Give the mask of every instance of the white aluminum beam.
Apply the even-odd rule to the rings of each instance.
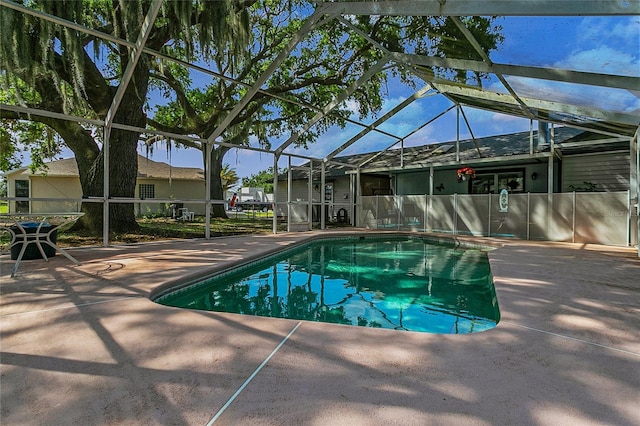
[[[604,122],[615,123],[633,126],[638,124],[638,117],[631,114],[616,112],[611,112],[594,108],[563,103],[522,97],[522,99],[530,108],[550,112],[556,112],[560,114],[568,114]],[[451,85],[441,82],[433,83],[435,88],[444,94],[449,94],[465,96],[471,98],[486,100],[515,105],[513,98],[509,95],[487,91],[466,86]],[[469,103],[469,106],[480,108],[477,106]]]
[[[0,0],[0,6],[4,6],[21,12],[77,31],[86,34],[130,48],[135,48],[136,44],[128,41],[75,23],[7,0]],[[253,85],[236,79],[206,68],[172,57],[145,46],[141,49],[145,53],[160,59],[166,60],[228,82],[242,86],[250,89]],[[266,90],[260,89],[258,92],[277,99],[317,111],[323,111],[320,107],[295,100],[287,98],[281,95],[271,93]],[[364,123],[348,118],[345,121],[364,128],[367,127]],[[389,136],[396,137],[378,129],[374,129],[374,131]],[[79,121],[75,119],[71,121]]]
[[[403,172],[415,170],[422,170],[428,167],[433,167],[436,169],[456,167],[459,167],[459,162],[452,160],[451,161],[433,162],[424,162],[406,165],[402,168],[398,167],[381,167],[361,168],[360,173],[378,173]],[[498,164],[510,161],[527,160],[537,159],[541,160],[549,157],[553,155],[548,152],[542,152],[540,153],[515,155],[495,157],[491,157],[477,158],[465,160],[466,163],[481,164]],[[346,172],[350,174],[354,172]]]
[[[451,17],[456,26],[458,27],[465,37],[487,65],[492,66],[493,62],[477,40],[465,25],[461,21],[458,17]],[[496,72],[496,76],[506,89],[520,105],[525,114],[530,118],[534,118],[534,115],[527,106],[521,99],[506,80],[502,74]]]
[[[620,15],[633,15],[640,14],[640,3],[636,1],[594,0],[504,0],[400,0],[398,1],[352,1],[348,2],[340,1],[335,1],[331,3],[330,11],[336,10],[346,15],[381,15],[404,16],[597,16]]]
[[[136,67],[140,57],[143,52],[143,48],[153,28],[153,24],[162,6],[163,0],[153,0],[149,10],[142,24],[140,33],[134,47],[130,49],[129,54],[129,63],[128,63],[111,105],[107,112],[104,125],[108,127],[112,124],[113,120]]]
[[[404,136],[402,139],[405,139],[439,118],[447,113],[457,106],[453,105],[448,108],[435,116],[426,122],[416,129]],[[398,143],[398,141],[395,141],[384,149],[378,152],[373,154],[358,165],[359,168],[361,168],[365,165],[384,153],[385,152]]]
[[[424,97],[431,88],[429,85],[427,85],[410,96],[367,127],[333,151],[324,158],[324,162],[332,159],[337,155],[369,133],[375,128],[383,123],[416,100]],[[398,136],[397,140],[402,140]],[[436,95],[435,91],[432,95]]]
[[[477,141],[473,133],[473,131],[464,111],[464,110],[461,105],[459,109],[460,112],[468,130],[470,134],[476,149],[479,156],[479,157],[483,157],[479,146],[478,145]]]
[[[322,112],[317,114],[296,133],[291,136],[275,150],[278,155],[282,153],[286,148],[299,139],[299,137],[311,128],[316,123],[328,114],[331,110],[344,101],[363,84],[376,74],[382,70],[385,65],[389,60],[389,56],[385,56],[370,68],[356,81],[331,102],[324,107]]]
[[[392,52],[391,56],[396,60],[406,64],[431,67],[432,66],[504,75],[580,84],[603,87],[637,90],[640,84],[640,79],[635,77],[594,73],[553,68],[546,68],[514,65],[495,63],[489,64],[479,61],[447,58]]]
[[[135,44],[135,48],[129,48],[129,61],[111,104],[106,114],[104,123],[103,154],[103,196],[106,201],[103,206],[103,245],[108,247],[109,241],[109,227],[110,219],[109,214],[110,182],[110,175],[109,171],[110,163],[110,138],[113,120],[132,77],[142,52],[142,50],[149,36],[156,18],[162,5],[162,0],[153,0],[150,6],[149,10],[142,23],[140,32]]]

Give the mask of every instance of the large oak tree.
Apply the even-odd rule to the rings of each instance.
[[[121,82],[122,74],[131,59],[131,48],[121,43],[105,39],[96,34],[87,34],[6,6],[0,6],[0,67],[3,97],[28,107],[104,120]],[[237,1],[165,0],[146,42],[146,47],[159,51],[180,49],[182,58],[189,60],[229,51],[235,57],[243,56],[248,35],[247,3]],[[20,3],[33,10],[41,11],[131,43],[138,39],[145,16],[150,9],[151,1],[107,0],[26,0]],[[101,131],[93,131],[81,123],[32,114],[28,116],[6,110],[0,110],[3,125],[15,127],[17,119],[26,119],[43,124],[54,130],[75,155],[84,196],[103,196],[103,181],[104,156]],[[137,147],[141,133],[113,128],[109,138],[109,196],[134,198],[137,172]],[[158,64],[156,57],[145,53],[140,57],[114,117],[115,123],[145,128],[147,118],[145,110],[150,84],[150,73]],[[133,204],[121,203],[110,206],[110,230],[116,232],[137,230]],[[103,218],[101,204],[83,203],[82,209],[86,213],[78,225],[96,233],[102,229]],[[0,134],[5,145],[25,133],[17,131]]]
[[[173,133],[208,138],[243,97],[248,89],[272,63],[314,10],[315,5],[303,0],[192,1],[166,0],[146,45],[171,57],[197,64],[230,78],[211,78],[204,86],[197,78],[197,72],[178,63],[143,54],[115,117],[115,122],[143,128],[147,126]],[[326,105],[339,96],[389,51],[409,51],[422,54],[481,60],[475,49],[463,42],[465,37],[449,18],[363,16],[346,18],[360,33],[353,31],[343,22],[332,20],[308,33],[269,78],[262,88],[222,132],[219,143],[211,152],[211,199],[224,199],[220,176],[225,155],[232,146],[247,146],[253,141],[268,149],[272,140],[296,133]],[[83,34],[1,7],[3,29],[0,65],[6,93],[14,94],[16,102],[56,112],[73,112],[103,119],[112,101],[121,75],[129,60],[129,48],[91,35]],[[129,41],[135,41],[149,4],[145,1],[56,1],[30,0],[27,5]],[[53,128],[77,157],[84,196],[99,196],[103,193],[101,132],[91,132],[79,123],[31,115],[31,119]],[[136,146],[141,136],[138,132],[113,129],[110,136],[110,196],[133,197],[137,166]],[[374,115],[381,110],[388,75],[393,72],[408,84],[413,83],[404,66],[377,73],[347,97],[360,116]],[[344,126],[354,112],[343,103],[297,139],[297,146],[312,143],[332,125]],[[470,17],[462,20],[487,52],[496,47],[502,38],[492,18]],[[114,231],[130,230],[136,227],[132,204],[119,204],[112,207],[110,228]],[[101,205],[85,204],[84,226],[96,231],[102,229]],[[433,70],[438,74],[459,80],[479,79],[483,76],[448,70]],[[151,89],[167,98],[147,113],[145,109]],[[206,153],[205,146],[195,140],[179,139],[176,143],[183,147],[195,147]],[[26,118],[7,111],[0,111],[3,120]],[[225,216],[222,205],[213,205],[213,215]]]
[[[407,84],[415,84],[406,67],[400,66],[375,74],[314,126],[299,134],[304,125],[318,113],[318,107],[324,107],[342,94],[389,51],[442,56],[450,55],[456,58],[482,60],[453,21],[447,18],[425,17],[359,16],[349,18],[349,22],[360,30],[355,31],[340,20],[331,20],[307,33],[249,103],[233,120],[220,137],[224,143],[211,150],[211,199],[224,199],[219,177],[225,154],[234,146],[258,145],[263,148],[271,148],[271,141],[300,134],[295,143],[299,147],[312,143],[331,126],[344,126],[354,113],[362,117],[378,113],[382,106],[388,77],[394,74]],[[196,79],[202,80],[206,77],[175,65],[159,68],[151,73],[167,100],[155,108],[155,116],[149,120],[151,126],[164,131],[208,138],[248,89],[276,59],[314,10],[307,1],[257,0],[250,9],[252,40],[249,48],[251,54],[240,58],[229,55],[215,55],[206,66],[233,79],[214,78],[207,84],[194,84]],[[503,40],[493,18],[469,17],[461,20],[488,53]],[[459,81],[473,80],[478,84],[484,75],[455,70],[434,69],[434,74]],[[195,140],[175,140],[176,146],[200,149],[206,154],[206,145]],[[214,216],[225,216],[223,206],[218,205],[211,208]],[[347,105],[356,105],[356,111],[351,110]]]

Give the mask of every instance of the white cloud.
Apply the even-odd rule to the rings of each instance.
[[[614,45],[626,44],[638,46],[639,42],[640,28],[640,18],[636,16],[609,16],[607,17],[587,17],[583,18],[577,27],[576,36],[576,41],[581,45],[592,45],[595,43],[600,43]]]
[[[622,22],[617,24],[609,30],[611,35],[626,40],[630,43],[637,44],[639,43],[640,27],[640,18],[636,16],[628,22]]]
[[[601,46],[592,49],[573,52],[564,59],[555,63],[554,66],[558,68],[577,70],[617,75],[640,76],[640,60],[638,56],[618,50],[608,46]]]

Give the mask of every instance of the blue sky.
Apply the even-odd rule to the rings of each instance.
[[[640,16],[627,17],[547,17],[543,18],[521,17],[501,18],[499,24],[503,26],[504,42],[490,57],[496,63],[543,67],[553,67],[572,70],[640,77]],[[640,91],[615,90],[590,87],[574,84],[506,77],[516,91],[525,96],[589,106],[629,113],[640,113]],[[442,95],[417,100],[380,128],[402,138],[447,108],[451,103]],[[509,133],[529,130],[529,120],[465,107],[465,113],[475,137]],[[456,140],[456,113],[454,109],[407,139],[404,146],[412,146]],[[225,162],[235,169],[240,177],[250,176],[273,165],[273,156],[265,153],[233,149],[226,155]],[[285,151],[313,157],[323,157],[362,129],[355,125],[347,125],[344,129],[332,128],[306,150],[291,147]],[[149,158],[183,167],[204,167],[201,152],[193,149],[172,149],[170,154],[161,146],[156,146]],[[370,152],[386,148],[393,142],[391,138],[372,132],[343,153]],[[388,94],[381,114],[394,107],[411,94],[412,90],[391,79],[388,88]],[[505,93],[500,82],[494,77],[484,83],[485,88]],[[460,137],[465,140],[471,136],[461,118]],[[194,81],[194,85],[204,85],[210,77],[202,76],[202,81]],[[376,120],[374,116],[360,120],[367,124]],[[279,167],[287,167],[287,158],[281,158]],[[272,141],[272,147],[277,147],[285,139]],[[295,166],[305,161],[295,158],[292,162]],[[142,148],[141,154],[146,155]]]

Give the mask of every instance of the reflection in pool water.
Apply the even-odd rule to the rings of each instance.
[[[447,334],[473,333],[493,328],[499,320],[499,311],[486,251],[431,243],[420,238],[354,238],[315,241],[236,270],[208,278],[160,297],[156,301],[165,305],[194,309],[306,320],[362,326]]]

